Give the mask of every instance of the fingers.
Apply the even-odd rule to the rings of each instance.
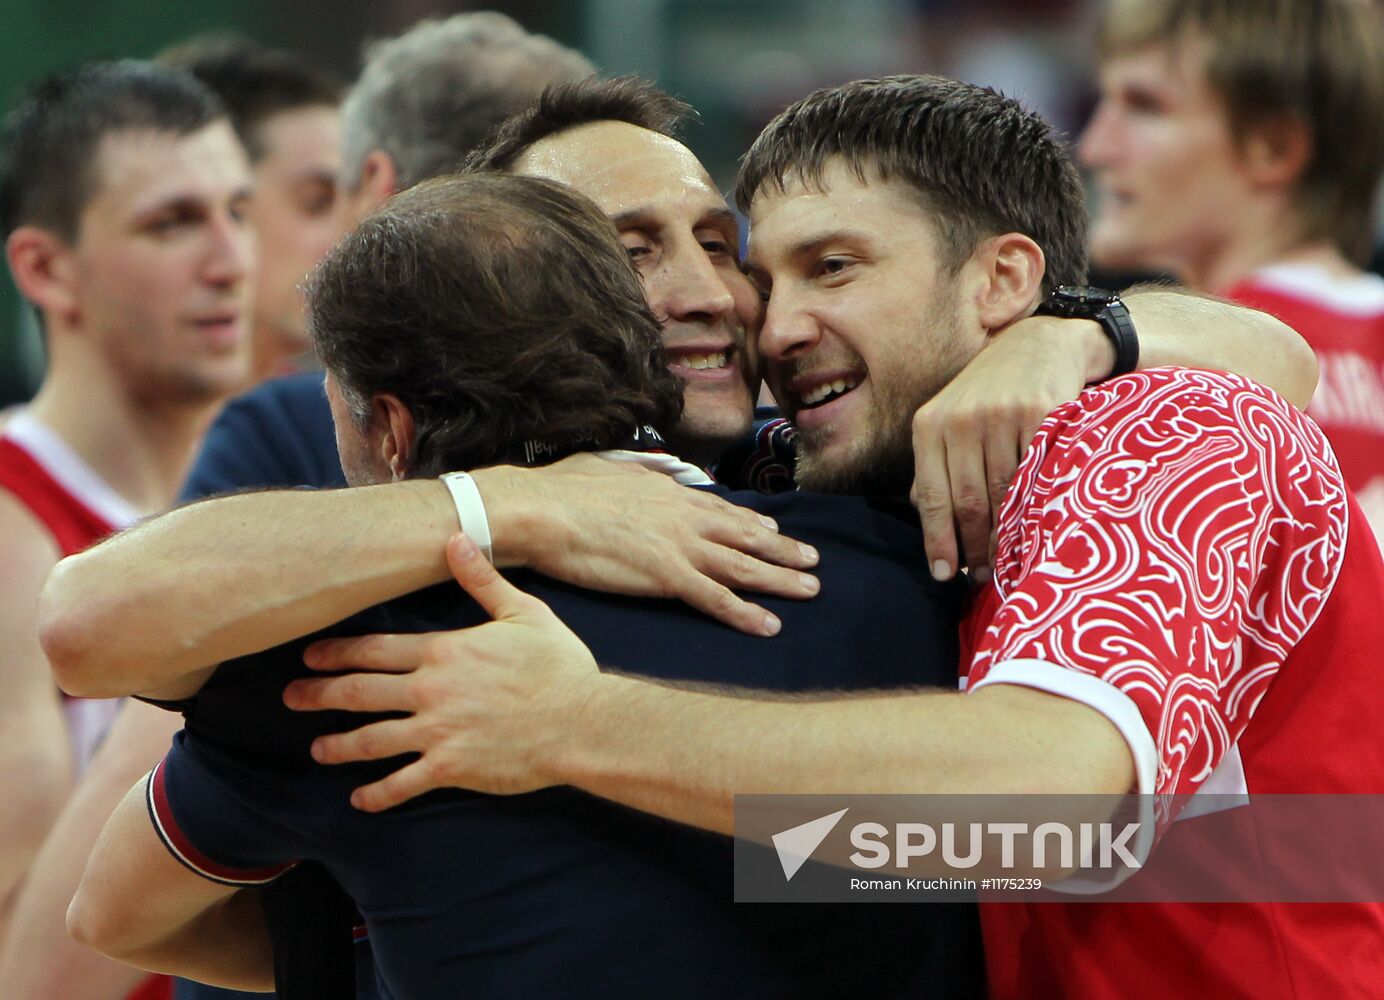
[[[999,511],[1003,504],[1008,488],[1017,470],[1024,448],[1024,442],[1005,429],[997,429],[988,436],[985,443],[985,462],[992,529],[998,522]]]
[[[695,521],[704,535],[710,531],[741,533],[746,538],[743,543],[717,539],[796,568],[807,568],[815,563],[815,553],[796,548],[793,542],[775,541],[778,527],[773,518],[731,503],[710,492],[681,485],[666,475],[625,461],[587,456],[574,456],[548,467],[553,472],[564,466],[593,473],[601,470],[594,481],[589,479],[581,483],[582,493],[577,496],[596,500],[616,498],[622,511],[637,508],[660,511],[687,524],[690,518],[681,511],[713,514],[711,521],[700,515]],[[612,479],[608,487],[600,479]]]
[[[987,535],[984,547],[973,556],[968,548],[968,557],[974,579],[981,584],[989,581],[993,567],[995,541],[1000,511],[1009,485],[1016,471],[1023,444],[1015,440],[1015,435],[1008,428],[996,427],[986,437],[984,448],[989,514],[986,530]]]
[[[820,591],[820,581],[811,574],[770,564],[736,549],[723,546],[709,546],[705,557],[694,560],[698,569],[725,587],[794,599],[809,599]]]
[[[321,640],[308,646],[303,657],[305,665],[314,670],[333,671],[352,669],[400,673],[412,671],[424,662],[426,635],[408,635],[376,634],[351,638]]]
[[[341,710],[359,712],[412,711],[414,706],[408,702],[407,691],[399,677],[387,674],[354,673],[337,677],[303,679],[292,681],[284,688],[283,699],[286,706],[297,711]]]
[[[449,539],[446,550],[448,565],[457,582],[493,619],[501,620],[514,618],[527,613],[546,610],[546,605],[512,585],[482,556],[475,542],[462,532],[458,532]]]
[[[747,634],[762,637],[772,637],[781,630],[781,622],[776,616],[759,606],[741,599],[730,589],[688,566],[685,573],[673,581],[673,590],[688,605],[729,626]]]
[[[952,508],[959,531],[962,561],[969,566],[983,565],[986,559],[990,529],[990,502],[986,479],[985,456],[981,441],[968,432],[959,438],[947,437],[946,442],[947,467],[950,481]]]
[[[351,796],[351,804],[356,808],[366,812],[379,812],[446,785],[433,778],[432,769],[425,759],[420,759],[391,774],[384,779],[356,789]]]
[[[702,536],[720,544],[781,567],[798,570],[810,569],[818,563],[819,554],[815,548],[779,533],[777,524],[772,518],[727,502],[711,494],[687,489],[688,494],[701,498],[697,504],[713,516],[697,518],[697,525]]]
[[[360,761],[378,760],[418,751],[417,741],[409,737],[414,727],[412,719],[396,719],[371,724],[349,732],[320,737],[312,743],[311,752],[315,761],[322,764],[337,764]]]
[[[935,432],[924,414],[926,407],[914,417],[915,478],[910,497],[919,512],[926,554],[933,577],[940,581],[950,580],[957,571],[959,564],[952,506],[952,490],[947,463],[947,448],[940,435]]]

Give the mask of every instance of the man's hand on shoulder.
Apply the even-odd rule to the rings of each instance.
[[[747,634],[770,636],[779,630],[779,621],[761,607],[739,597],[734,591],[743,590],[791,598],[810,598],[818,592],[818,580],[805,572],[817,563],[816,551],[780,534],[773,520],[701,490],[681,486],[665,474],[584,453],[536,470],[500,466],[473,473],[490,517],[497,565],[522,566],[581,587],[619,594],[675,598]]]
[[[949,383],[914,414],[913,425],[915,476],[910,498],[919,510],[929,565],[937,579],[948,579],[967,565],[980,580],[988,579],[993,535],[1006,491],[1028,446],[1047,415],[1060,404],[1076,398],[1104,362],[1107,373],[1114,353],[1096,322],[1031,315],[992,335],[986,347]]]
[[[495,619],[491,623],[452,632],[411,635],[379,635],[319,642],[308,648],[304,660],[312,669],[373,671],[294,681],[284,690],[285,705],[299,711],[328,710],[411,713],[407,718],[377,722],[350,732],[319,738],[313,745],[313,756],[324,765],[383,758],[414,752],[422,756],[384,779],[356,790],[351,802],[365,811],[381,811],[437,788],[458,787],[495,794],[518,794],[560,783],[553,766],[562,753],[564,736],[578,723],[582,704],[602,677],[588,648],[539,600],[513,587],[481,556],[472,540],[458,533],[447,545],[448,563],[461,586]]]

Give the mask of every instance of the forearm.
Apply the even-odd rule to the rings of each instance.
[[[38,712],[26,712],[22,704],[13,711],[0,712],[0,773],[6,777],[3,798],[6,807],[0,812],[0,902],[12,905],[26,875],[72,790],[72,762],[61,712],[54,707]]]
[[[1133,770],[1122,741],[1111,725],[1084,706],[1028,690],[1001,687],[967,696],[952,692],[885,694],[803,702],[721,697],[667,688],[630,678],[603,674],[566,727],[552,762],[555,780],[644,811],[717,832],[732,833],[735,794],[838,794],[1107,793],[1127,790]]]
[[[361,609],[447,578],[443,547],[458,523],[444,486],[429,480],[341,491],[271,491],[213,499],[164,514],[61,563],[49,579],[40,604],[40,635],[59,682],[68,692],[95,697],[156,690],[221,661],[265,649],[330,624]]]
[[[1196,367],[1237,373],[1274,389],[1300,408],[1306,408],[1316,387],[1318,370],[1312,349],[1295,331],[1271,315],[1199,294],[1151,286],[1139,286],[1124,295],[1139,334],[1141,368],[1168,366]],[[1112,352],[1096,356],[1094,382],[1108,374],[1114,357]],[[1105,357],[1103,372],[1098,368]]]

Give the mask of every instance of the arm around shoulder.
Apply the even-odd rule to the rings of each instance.
[[[788,701],[736,698],[677,690],[634,679],[604,675],[557,742],[552,772],[574,787],[668,818],[724,833],[733,832],[735,794],[1121,794],[1133,787],[1134,763],[1120,731],[1099,712],[1079,702],[1011,684],[967,694],[937,691]]]
[[[1317,386],[1318,366],[1313,350],[1295,330],[1269,314],[1187,290],[1155,286],[1137,286],[1124,295],[1139,333],[1142,368],[1173,366],[1204,368],[1234,372],[1274,389],[1300,409],[1306,409]]]
[[[225,660],[253,653],[311,632],[369,606],[446,578],[442,549],[456,519],[443,485],[428,479],[347,490],[317,491],[285,490],[233,495],[200,502],[158,516],[62,562],[44,589],[39,611],[39,634],[59,682],[67,692],[92,697],[159,691]]]

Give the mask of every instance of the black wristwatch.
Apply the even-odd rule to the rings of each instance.
[[[1115,349],[1115,359],[1110,378],[1130,373],[1138,369],[1139,345],[1135,328],[1127,308],[1116,292],[1099,288],[1079,286],[1059,286],[1038,308],[1037,313],[1065,318],[1091,319],[1098,322]]]

